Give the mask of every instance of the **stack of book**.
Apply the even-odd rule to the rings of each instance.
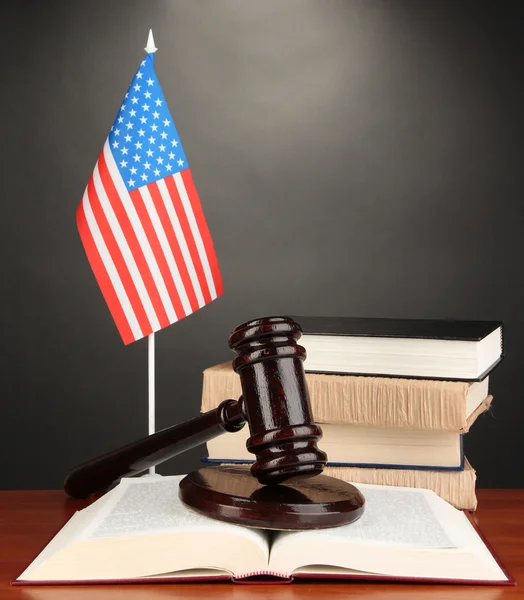
[[[298,342],[306,348],[307,358],[304,364],[314,418],[324,432],[318,446],[329,455],[325,474],[356,483],[365,483],[430,489],[457,508],[475,510],[477,503],[475,491],[476,473],[463,453],[463,438],[478,417],[490,407],[493,398],[489,393],[489,373],[503,357],[503,324],[498,321],[445,321],[294,317],[305,333]],[[204,370],[201,408],[203,412],[215,408],[223,399],[239,397],[242,392],[239,378],[229,361]],[[254,457],[245,449],[249,431],[246,427],[239,432],[218,437],[207,443],[208,462],[224,464],[253,462]]]

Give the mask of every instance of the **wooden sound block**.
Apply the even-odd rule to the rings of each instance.
[[[263,485],[253,477],[248,466],[210,466],[188,474],[180,483],[179,496],[183,503],[190,508],[205,516],[232,523],[252,527],[283,530],[304,530],[336,527],[350,523],[358,519],[364,512],[364,498],[355,486],[332,477],[320,475],[307,479],[290,480],[278,485]]]

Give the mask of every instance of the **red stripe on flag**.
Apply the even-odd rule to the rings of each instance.
[[[173,205],[180,223],[186,241],[202,292],[205,304],[211,303],[212,299],[209,288],[193,234],[185,211],[173,177],[166,177],[165,181],[169,194],[173,201]]]
[[[151,220],[144,201],[139,189],[131,190],[130,195],[149,242],[162,277],[178,320],[186,316],[181,300],[170,273],[170,269],[161,246],[156,229]]]
[[[217,258],[212,240],[203,211],[199,197],[190,170],[186,169],[180,173],[184,182],[193,210],[198,226],[204,245],[212,274],[217,296],[223,293],[223,286]]]
[[[111,175],[102,152],[99,158],[99,170],[101,179],[107,195],[135,261],[136,265],[144,283],[144,287],[150,299],[161,328],[163,328],[170,324],[156,285],[135,232],[112,180]],[[147,335],[152,332],[152,327],[151,329],[143,334]]]
[[[179,271],[180,276],[190,304],[191,308],[193,312],[199,309],[199,305],[180,246],[180,244],[175,233],[172,225],[159,189],[156,182],[147,186],[150,192],[153,202],[167,238],[173,255]]]
[[[131,308],[135,315],[143,334],[146,335],[152,332],[152,327],[137,291],[129,270],[112,230],[106,217],[95,188],[93,177],[90,178],[87,188],[87,193],[92,211],[105,244],[112,259],[129,301]]]
[[[76,216],[77,226],[88,260],[104,298],[108,306],[123,341],[126,345],[132,343],[135,339],[126,317],[99,253],[87,222],[83,207],[83,202],[81,202],[77,210]]]

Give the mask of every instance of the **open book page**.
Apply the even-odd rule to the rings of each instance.
[[[56,553],[75,541],[79,536],[88,526],[97,513],[103,509],[103,504],[111,502],[111,495],[115,493],[116,489],[112,489],[94,503],[75,513],[62,528],[59,532],[45,547],[20,576],[18,579],[24,579],[29,572],[42,564]]]
[[[117,487],[90,507],[79,512],[20,577],[25,580],[56,580],[129,579],[174,573],[178,570],[199,569],[215,569],[233,574],[266,570],[269,556],[269,537],[262,531],[229,524],[202,516],[186,508],[179,499],[178,492],[181,476],[165,477],[125,478]]]
[[[264,550],[268,550],[267,538],[260,530],[248,529],[206,517],[194,512],[183,505],[178,496],[180,482],[183,476],[156,477],[140,477],[123,479],[110,503],[105,504],[80,535],[81,539],[115,538],[158,533],[204,530],[210,534],[228,532],[250,540]]]
[[[442,579],[491,579],[505,581],[506,577],[464,514],[454,508],[431,491],[427,490],[356,484],[365,496],[366,502],[364,515],[356,522],[342,527],[293,533],[281,532],[276,535],[271,548],[270,569],[290,573],[312,565],[323,565],[363,572],[402,577],[416,577]]]

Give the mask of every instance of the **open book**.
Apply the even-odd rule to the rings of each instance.
[[[295,577],[331,577],[419,580],[507,584],[513,582],[496,560],[466,515],[428,490],[358,484],[366,499],[366,510],[359,521],[337,528],[296,532],[281,531],[272,532],[233,525],[204,517],[185,507],[178,498],[179,476],[123,479],[117,487],[83,510],[78,511],[14,583],[18,585],[40,583],[80,583],[232,578],[241,579],[259,575],[270,575],[287,579]]]

